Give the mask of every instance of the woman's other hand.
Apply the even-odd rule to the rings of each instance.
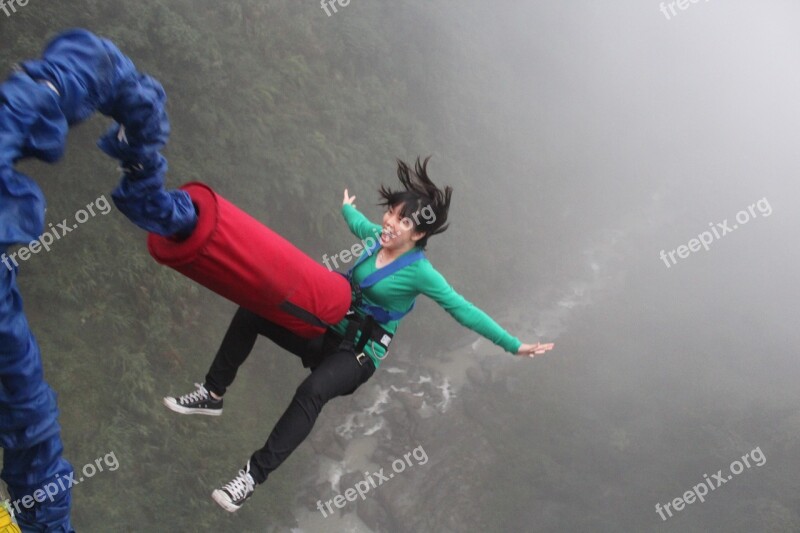
[[[354,208],[355,206],[354,202],[356,198],[355,196],[349,196],[348,191],[348,189],[344,189],[344,194],[343,205],[352,205]]]
[[[535,344],[522,344],[518,350],[517,355],[523,356],[532,357],[543,354],[550,350],[554,348],[554,343],[544,344],[537,343]]]

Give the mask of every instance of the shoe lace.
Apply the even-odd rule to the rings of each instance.
[[[182,396],[178,399],[179,403],[184,404],[192,403],[198,401],[208,399],[209,394],[203,385],[195,382],[196,390],[188,394]]]
[[[230,482],[223,486],[223,490],[227,492],[231,495],[233,500],[237,501],[242,499],[254,490],[255,485],[251,475],[244,470],[240,470],[238,475]]]

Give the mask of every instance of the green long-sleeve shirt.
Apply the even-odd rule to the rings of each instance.
[[[446,280],[433,266],[426,257],[399,270],[390,276],[363,290],[362,296],[367,302],[388,310],[405,311],[411,306],[416,296],[423,294],[431,298],[450,314],[459,323],[486,338],[510,353],[516,353],[522,343],[495,322],[491,317],[468,301],[451,287]],[[369,238],[377,239],[381,231],[381,226],[371,222],[352,205],[343,204],[342,213],[352,233],[363,241]],[[373,253],[353,271],[355,281],[359,283],[376,270],[376,261],[377,253]],[[373,361],[377,369],[386,354],[381,344],[368,342],[364,351]],[[341,335],[345,332],[348,320],[344,319],[330,328]],[[381,325],[392,334],[396,332],[400,319]]]

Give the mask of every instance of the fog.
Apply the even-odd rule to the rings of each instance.
[[[479,242],[464,236],[482,254],[511,255],[524,266],[509,283],[517,289],[506,300],[511,307],[527,300],[532,336],[557,343],[554,351],[520,372],[535,386],[546,386],[563,411],[625,435],[613,470],[578,456],[563,459],[581,464],[587,478],[607,476],[615,490],[585,496],[614,516],[613,525],[585,524],[587,530],[790,531],[799,526],[793,489],[774,490],[796,475],[796,386],[798,364],[791,348],[798,336],[792,320],[798,277],[794,268],[797,215],[791,205],[798,195],[796,150],[792,150],[797,110],[790,96],[798,86],[796,21],[799,7],[790,3],[700,2],[668,19],[654,2],[568,3],[496,7],[494,19],[484,19],[482,30],[463,38],[470,56],[463,64],[496,112],[489,118],[504,159],[489,158],[496,171],[482,178],[481,194],[466,201],[472,218],[485,207],[480,196],[490,190],[505,207],[480,225],[510,227],[507,238]],[[663,519],[653,510],[657,501],[664,505],[757,446],[768,458],[763,467],[734,480],[707,499]],[[548,513],[548,506],[531,503],[517,527],[528,523],[531,531],[567,529],[586,510],[568,504]],[[676,249],[726,220],[731,231],[715,237],[709,247],[677,256]],[[525,432],[532,448],[545,437],[533,424]],[[602,443],[574,443],[584,454]],[[674,260],[660,260],[660,251],[673,252]],[[551,520],[545,528],[537,527],[544,513]],[[716,430],[730,434],[725,438],[709,438]],[[750,215],[737,213],[760,201]]]

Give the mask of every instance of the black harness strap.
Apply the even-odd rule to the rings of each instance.
[[[360,365],[369,359],[364,352],[364,348],[368,342],[377,343],[384,347],[387,351],[393,335],[380,326],[371,315],[367,315],[360,317],[355,311],[351,310],[346,316],[348,323],[340,349],[353,351]],[[355,338],[359,330],[361,333],[358,342],[355,342]]]
[[[310,312],[288,301],[284,301],[278,306],[281,310],[309,324],[325,328],[329,327],[329,325]]]

